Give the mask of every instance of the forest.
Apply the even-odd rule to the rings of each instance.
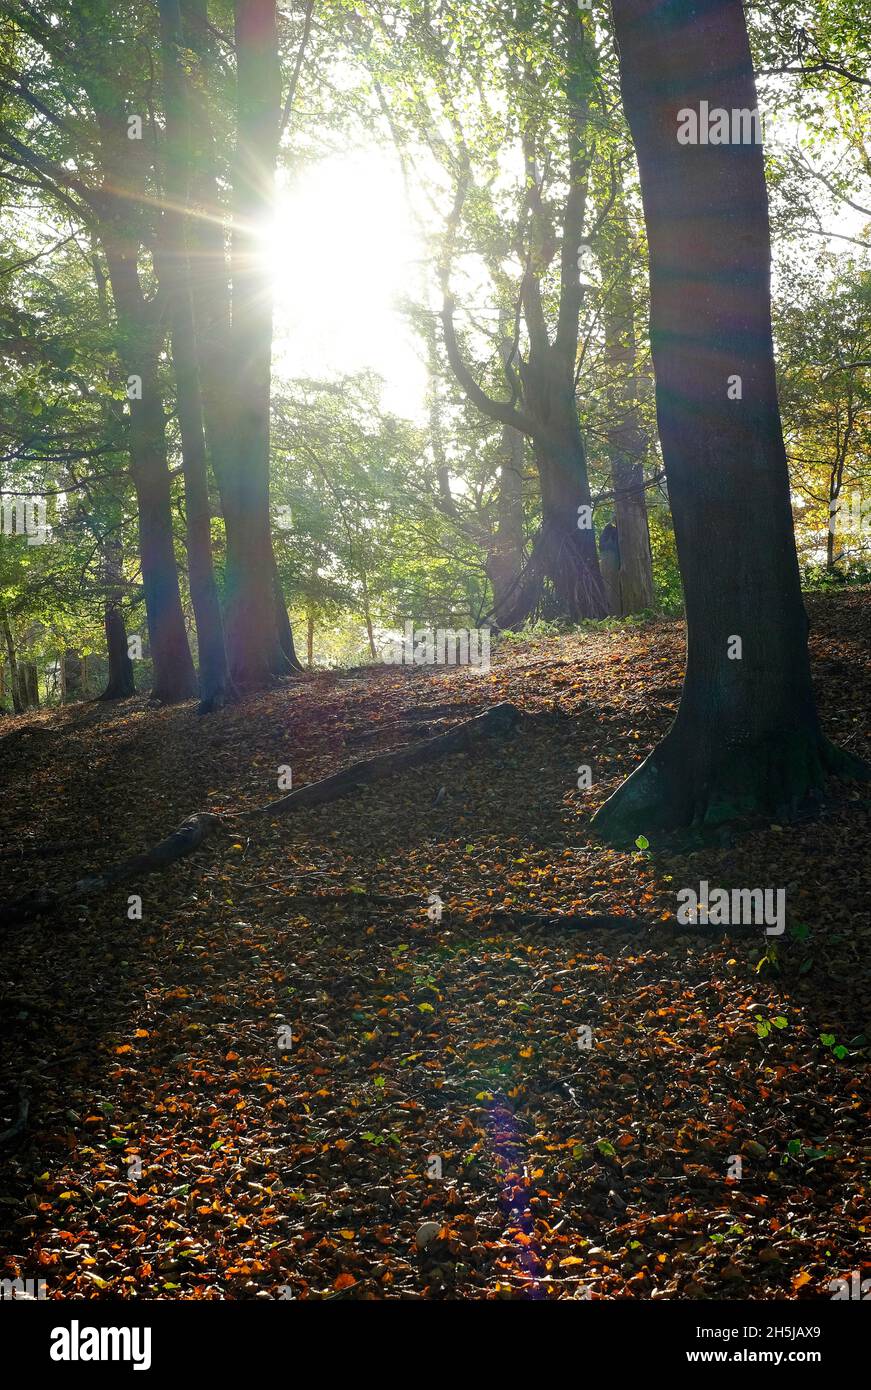
[[[0,0],[0,1039],[0,1299],[88,1303],[88,1317],[132,1319],[132,1305],[275,1301],[578,1301],[689,1310],[675,1366],[730,1303],[779,1303],[775,1322],[821,1323],[830,1302],[871,1298],[868,1057],[869,589],[871,582],[871,0]],[[53,1343],[51,1361],[108,1359],[96,1335]]]

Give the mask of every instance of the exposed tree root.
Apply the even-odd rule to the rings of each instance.
[[[826,774],[867,781],[871,772],[866,764],[813,732],[786,730],[780,735],[742,747],[705,743],[705,762],[693,761],[692,750],[699,745],[691,736],[685,743],[675,725],[665,739],[610,797],[593,818],[592,828],[606,841],[617,846],[629,846],[642,834],[650,838],[651,833],[715,835],[730,826],[750,825],[764,818],[787,822],[803,819],[817,810],[823,798]]]
[[[205,812],[193,814],[169,836],[147,851],[114,864],[101,873],[84,877],[67,889],[56,892],[38,892],[0,906],[0,926],[12,925],[100,895],[110,887],[160,871],[199,848],[207,838],[223,826],[258,817],[284,815],[332,801],[386,776],[461,751],[471,750],[481,740],[511,732],[520,719],[520,712],[513,704],[502,702],[437,737],[356,763],[327,778],[296,790],[262,807],[225,816]]]

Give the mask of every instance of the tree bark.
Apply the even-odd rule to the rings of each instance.
[[[121,596],[123,575],[121,546],[118,542],[106,541],[104,561],[106,591],[104,620],[109,670],[107,687],[97,699],[104,701],[129,698],[135,693],[135,684],[133,664],[129,654],[126,627],[121,607]]]
[[[755,144],[678,144],[677,111],[707,101],[711,108],[755,110],[757,101],[746,25],[740,0],[711,0],[693,7],[680,0],[612,0],[624,105],[637,153],[650,252],[651,330],[659,425],[686,602],[687,666],[680,708],[668,736],[600,810],[593,824],[607,838],[623,844],[642,834],[697,825],[713,826],[763,814],[787,817],[814,802],[827,770],[862,772],[862,765],[835,750],[821,735],[811,686],[807,633],[792,523],[788,474],[776,392],[770,312],[770,240],[762,148]],[[727,398],[728,378],[741,376],[741,400]]]
[[[269,412],[272,330],[272,300],[268,266],[264,265],[260,236],[273,212],[274,168],[279,139],[280,93],[275,0],[234,0],[237,68],[237,144],[233,173],[233,226],[228,280],[216,151],[208,110],[203,100],[192,101],[193,198],[197,206],[192,238],[195,261],[193,295],[206,441],[220,495],[226,536],[225,595],[225,637],[231,680],[242,689],[263,685],[273,676],[300,669],[275,561],[269,513]],[[181,0],[186,44],[197,54],[208,77],[213,62],[205,0]]]
[[[94,199],[96,229],[105,252],[118,330],[118,354],[126,377],[138,378],[137,389],[129,400],[129,444],[132,475],[137,496],[142,577],[154,672],[152,698],[169,703],[189,699],[196,693],[197,683],[182,609],[173,536],[170,475],[168,470],[164,406],[159,370],[164,334],[157,305],[145,300],[139,275],[141,231],[133,210],[145,203],[142,176],[129,149],[123,109],[118,110],[104,83],[89,82],[88,89],[101,132],[104,183]]]
[[[190,590],[196,623],[199,661],[200,713],[205,713],[222,707],[231,692],[222,616],[213,569],[211,543],[211,509],[208,490],[207,460],[199,377],[187,237],[190,151],[190,123],[185,80],[180,53],[183,41],[179,0],[159,0],[166,116],[167,172],[166,183],[167,197],[164,211],[165,253],[160,262],[160,279],[171,303],[171,339],[185,485],[186,531]]]
[[[608,448],[615,499],[615,519],[619,538],[618,615],[625,616],[652,608],[654,603],[652,560],[642,461],[647,442],[638,409],[635,318],[625,209],[621,206],[614,213],[612,248],[613,278],[606,304],[605,327],[605,353],[608,372]]]
[[[269,511],[270,384],[272,335],[272,286],[260,239],[274,211],[274,169],[279,137],[280,91],[275,0],[235,0],[237,125],[231,253],[232,301],[231,348],[231,379],[227,384],[231,413],[230,444],[230,477],[226,479],[227,509],[226,624],[232,676],[242,687],[259,687],[288,666],[280,641],[275,589],[276,582]]]
[[[65,649],[62,654],[61,667],[62,699],[64,703],[74,702],[83,698],[80,655],[76,649]]]
[[[6,645],[10,668],[10,686],[14,713],[19,714],[23,712],[19,682],[18,667],[14,641],[7,613],[5,607],[0,607],[0,623]]]
[[[574,382],[573,357],[567,363],[551,346],[532,354],[522,370],[527,407],[540,424],[540,432],[532,443],[541,485],[542,529],[539,563],[552,583],[555,604],[554,613],[574,621],[603,618],[607,612],[592,521],[592,500],[587,471],[586,453],[578,419]]]
[[[35,662],[20,663],[19,671],[26,708],[39,709],[40,705],[38,674],[38,668]]]

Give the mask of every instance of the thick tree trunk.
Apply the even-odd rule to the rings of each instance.
[[[275,575],[269,508],[270,387],[272,334],[272,287],[260,237],[274,210],[274,173],[280,118],[280,90],[275,0],[235,0],[237,143],[234,171],[234,218],[231,248],[233,297],[231,339],[231,380],[226,383],[231,409],[231,472],[224,501],[227,525],[226,622],[232,678],[243,687],[258,687],[289,666],[281,646],[275,597]]]
[[[545,358],[534,354],[522,369],[525,397],[530,412],[540,424],[541,432],[534,442],[534,455],[540,477],[542,508],[542,533],[537,562],[552,584],[555,613],[575,621],[587,618],[599,619],[607,616],[607,604],[601,577],[592,520],[592,501],[587,471],[586,454],[578,418],[572,371],[561,364],[556,353],[549,348]]]
[[[207,460],[202,411],[187,238],[190,151],[189,120],[184,73],[180,56],[182,42],[181,15],[178,0],[160,0],[161,39],[163,55],[167,137],[167,202],[164,214],[167,252],[161,264],[161,283],[168,292],[172,310],[171,339],[185,484],[186,530],[190,590],[197,628],[201,714],[224,706],[230,687],[222,616],[213,570],[211,544],[211,510],[208,491]]]
[[[195,211],[192,233],[194,260],[193,293],[202,400],[208,450],[220,494],[226,536],[225,593],[225,636],[231,679],[242,688],[265,684],[272,676],[300,668],[275,564],[269,513],[269,412],[272,323],[271,287],[259,237],[272,212],[280,111],[275,0],[236,0],[237,90],[237,145],[233,176],[233,231],[231,249],[232,309],[222,223],[225,213],[219,190],[218,164],[208,108],[195,98],[191,107],[194,179],[191,188]],[[207,76],[214,63],[205,0],[181,0],[186,45],[198,55]]]
[[[741,0],[713,0],[692,8],[681,0],[612,0],[624,103],[638,157],[650,253],[651,331],[659,423],[686,602],[688,645],[685,683],[678,716],[664,741],[596,815],[596,828],[614,842],[693,824],[714,825],[760,814],[788,816],[815,798],[827,769],[848,770],[848,762],[820,733],[810,679],[807,632],[792,525],[788,475],[776,394],[769,300],[770,246],[762,149],[756,144],[677,144],[677,112],[683,108],[754,109],[758,103]],[[741,377],[741,400],[727,398],[729,378]]]

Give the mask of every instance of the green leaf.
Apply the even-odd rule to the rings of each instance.
[[[827,1047],[832,1047],[836,1040],[834,1035],[826,1033],[820,1034],[820,1041]]]
[[[639,850],[645,850],[649,848],[649,840],[641,833],[634,842]]]

